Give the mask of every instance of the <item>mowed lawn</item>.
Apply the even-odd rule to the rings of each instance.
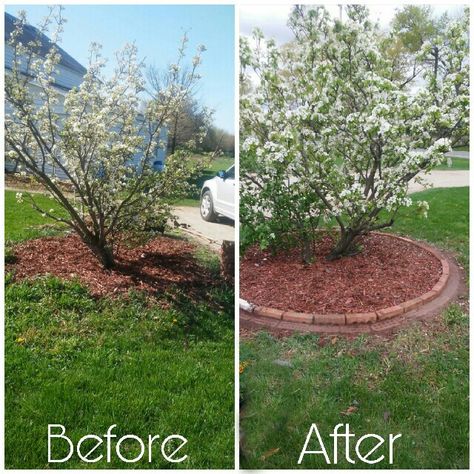
[[[466,301],[452,305],[430,324],[415,324],[402,330],[390,339],[364,336],[351,339],[303,334],[277,339],[264,331],[240,341],[241,370],[241,426],[243,437],[241,453],[241,467],[250,469],[341,468],[399,468],[410,469],[425,468],[469,468],[469,324]],[[460,263],[468,265],[468,188],[431,189],[414,195],[415,199],[426,200],[431,204],[428,219],[413,215],[411,210],[403,210],[392,231],[429,241],[456,254]],[[328,437],[338,423],[348,423],[351,431],[358,438],[365,434],[376,433],[387,439],[389,434],[403,434],[394,444],[394,464],[389,464],[386,443],[371,459],[384,455],[385,459],[378,464],[350,463],[345,460],[344,440],[339,439],[338,464],[327,465],[322,455],[306,455],[299,466],[297,462],[312,422],[316,422],[332,464],[333,458],[333,438]],[[307,450],[321,450],[314,434]],[[373,440],[362,445],[362,452],[367,453],[373,444]],[[352,438],[350,456],[354,459],[354,438]]]
[[[17,203],[16,192],[12,191],[5,191],[5,241],[12,243],[45,236],[54,235],[66,228],[62,225],[58,225],[58,223],[51,219],[43,216],[30,205],[25,196],[22,204]],[[54,200],[41,194],[33,194],[32,196],[39,207],[47,211],[54,209],[57,214],[60,208]]]
[[[232,468],[234,460],[234,372],[233,289],[220,284],[218,258],[202,248],[196,257],[215,274],[215,285],[206,289],[198,299],[192,299],[176,286],[152,299],[140,293],[131,293],[128,298],[94,299],[79,282],[64,282],[52,277],[42,277],[32,281],[14,282],[10,274],[6,276],[5,305],[5,459],[7,468],[83,468],[87,467],[116,468]],[[169,464],[161,455],[159,442],[154,443],[152,464],[144,461],[134,464],[125,464],[112,455],[112,463],[85,464],[75,455],[65,464],[47,464],[47,424],[63,424],[74,443],[87,434],[103,435],[111,424],[118,424],[113,433],[118,435],[135,434],[147,441],[149,435],[160,435],[161,440],[172,434],[180,434],[189,440],[180,453],[189,455],[182,464]],[[48,220],[30,210],[27,202],[18,205],[12,192],[5,192],[6,240],[12,242],[59,232]],[[138,443],[123,444],[124,454],[131,459],[139,453]],[[66,454],[65,443],[53,444],[53,455],[59,458]]]
[[[460,170],[469,170],[470,159],[460,158],[451,158],[451,164],[445,163],[439,165],[434,169],[439,170],[451,170],[455,171]]]

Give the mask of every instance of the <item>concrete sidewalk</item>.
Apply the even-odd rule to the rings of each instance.
[[[469,151],[452,151],[445,154],[448,156],[452,158],[458,158],[469,159]]]
[[[435,170],[428,174],[421,174],[419,175],[435,188],[460,187],[469,186],[469,170]],[[426,188],[421,185],[412,181],[409,185],[408,189],[410,193],[422,191]]]

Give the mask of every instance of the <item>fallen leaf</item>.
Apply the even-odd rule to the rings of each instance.
[[[358,408],[354,406],[349,406],[345,411],[341,411],[340,414],[346,416],[348,416],[358,411]]]
[[[267,451],[262,455],[260,459],[264,461],[265,460],[271,456],[279,452],[280,448],[273,448]]]

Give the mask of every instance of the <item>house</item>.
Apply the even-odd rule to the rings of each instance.
[[[64,97],[71,89],[80,85],[87,69],[60,47],[56,45],[60,55],[60,59],[55,76],[55,86],[60,96]],[[30,25],[25,25],[23,29],[23,34],[20,40],[24,45],[33,40],[39,39],[41,44],[39,55],[45,56],[53,44],[50,39],[36,28]],[[15,17],[5,12],[5,74],[12,70],[13,56],[13,49],[7,42],[15,28]],[[158,148],[155,154],[151,159],[151,164],[155,170],[160,171],[163,169],[166,158],[166,146],[163,148]],[[46,172],[61,179],[67,179],[64,173],[61,169],[48,165]],[[30,85],[33,95],[37,94],[38,100],[38,104],[40,104],[39,93],[39,87],[35,85],[34,78],[31,78]],[[5,171],[10,172],[15,170],[15,163],[11,161],[5,160]],[[162,128],[160,140],[166,143],[167,139],[167,130]],[[138,164],[140,157],[138,154],[134,159],[132,165]],[[8,114],[10,106],[6,102],[5,109],[5,114]],[[58,113],[61,114],[62,105],[60,103]]]

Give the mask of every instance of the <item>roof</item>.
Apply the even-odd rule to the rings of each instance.
[[[21,38],[22,43],[26,44],[39,38],[41,42],[41,45],[39,54],[44,57],[54,44],[46,35],[42,33],[36,28],[28,24],[25,24]],[[83,76],[87,71],[85,67],[83,66],[60,47],[57,44],[55,45],[60,55],[60,64]],[[10,34],[14,31],[15,27],[14,23],[17,19],[13,16],[5,12],[5,43],[10,39]]]

